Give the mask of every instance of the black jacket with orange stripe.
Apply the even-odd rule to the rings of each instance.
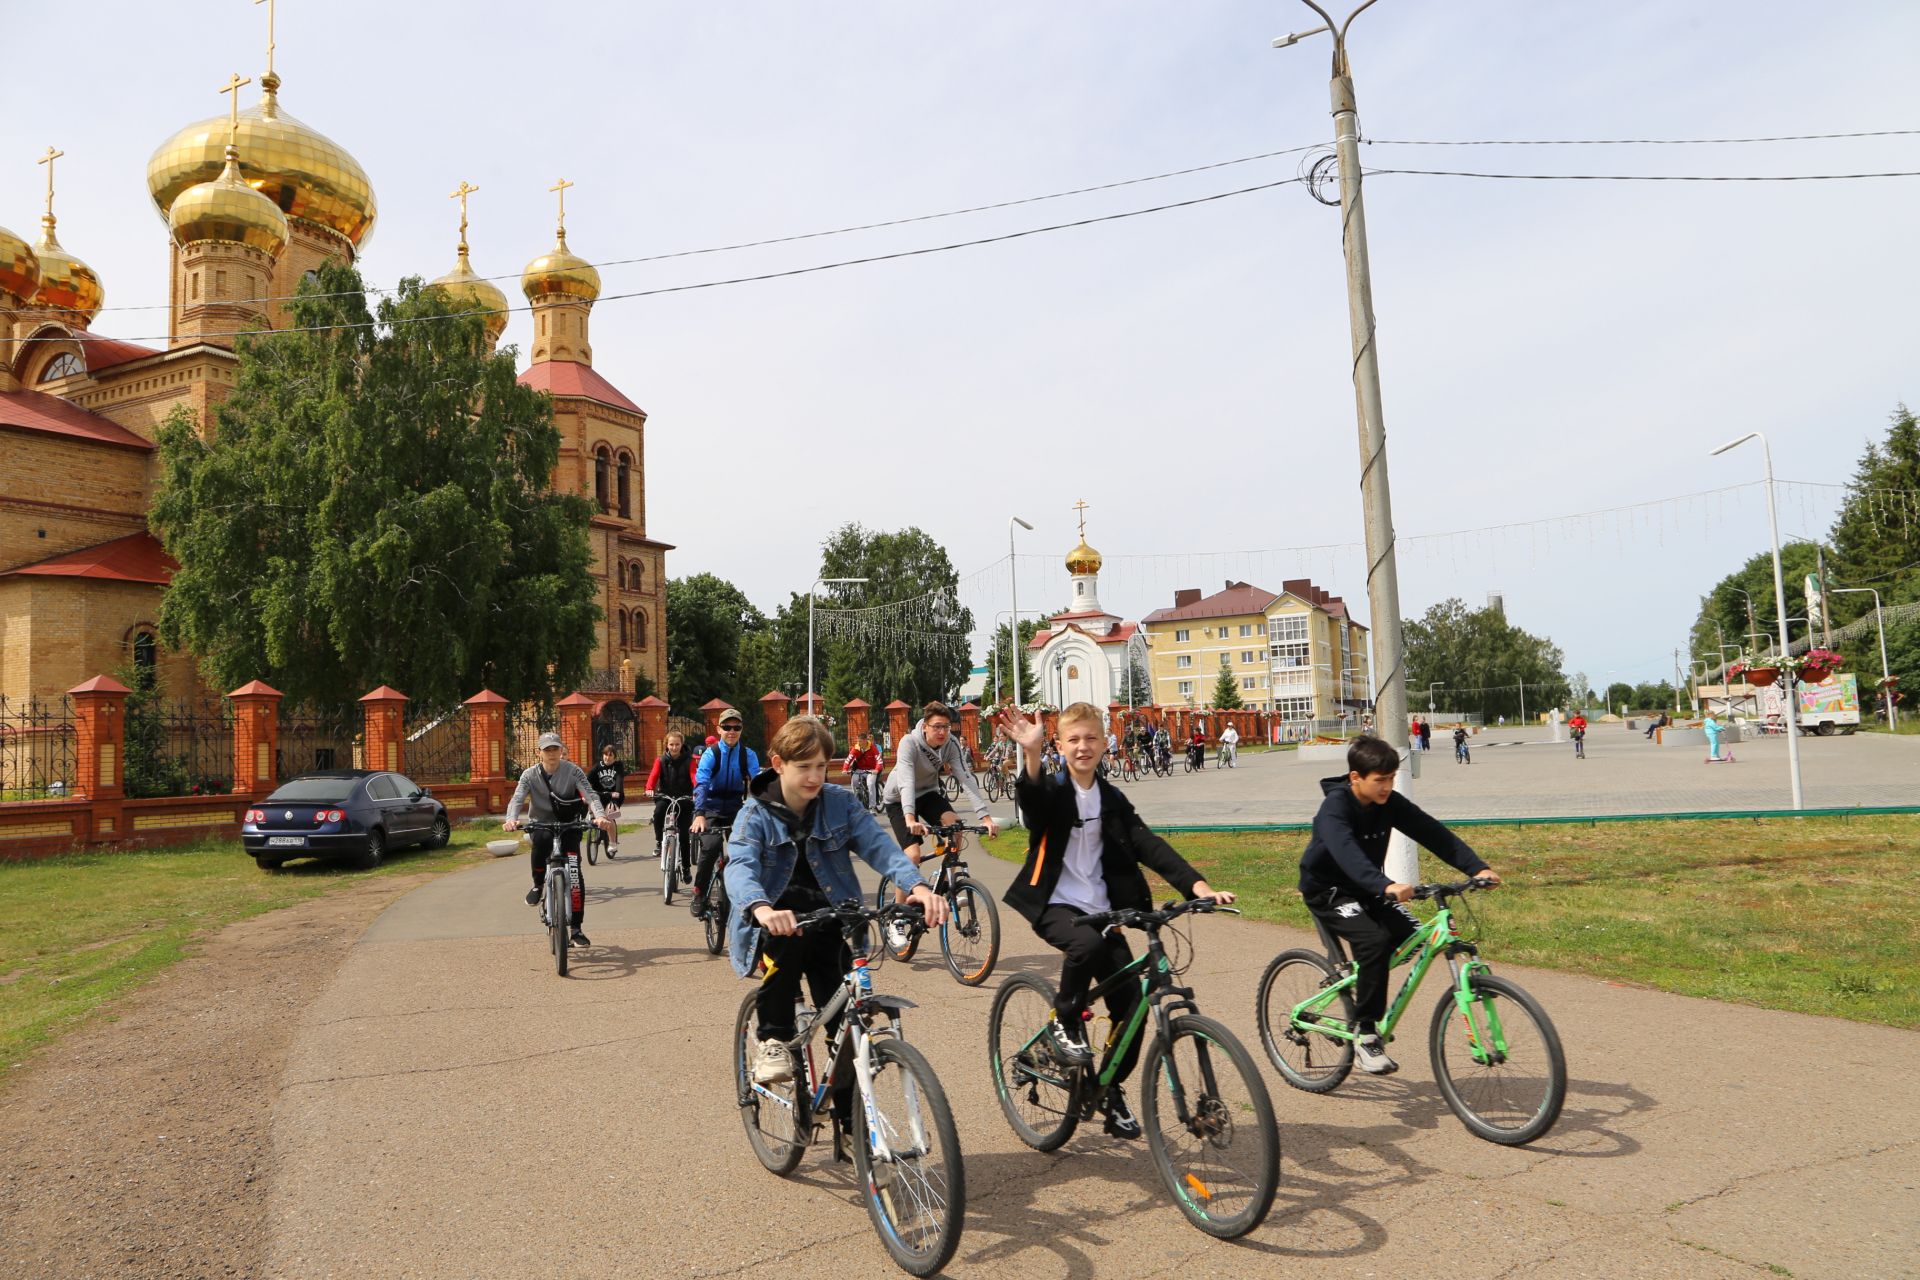
[[[1148,909],[1153,905],[1143,866],[1156,872],[1187,898],[1202,876],[1162,838],[1145,825],[1124,793],[1100,778],[1102,865],[1112,907]],[[1068,841],[1079,820],[1073,786],[1064,773],[1043,775],[1037,782],[1021,771],[1015,793],[1029,833],[1029,847],[1024,865],[1002,901],[1032,923],[1049,903],[1060,876]]]

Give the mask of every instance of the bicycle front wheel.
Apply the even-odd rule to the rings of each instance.
[[[666,906],[672,904],[677,886],[677,870],[679,861],[678,832],[670,828],[663,836],[660,855],[663,901]]]
[[[958,881],[949,897],[949,919],[939,930],[945,961],[954,978],[963,985],[978,987],[990,976],[997,960],[1000,937],[997,909],[989,893],[971,878]]]
[[[1142,1120],[1152,1157],[1176,1203],[1193,1226],[1216,1238],[1235,1239],[1257,1228],[1269,1212],[1278,1187],[1280,1142],[1271,1100],[1251,1055],[1220,1022],[1198,1015],[1184,1015],[1171,1021],[1168,1039],[1156,1037],[1144,1056],[1142,1074]]]
[[[720,879],[720,874],[717,869],[708,896],[708,910],[704,921],[706,946],[711,955],[720,956],[725,949],[729,907]]]
[[[871,1221],[895,1263],[910,1274],[924,1277],[940,1270],[951,1258],[959,1241],[965,1209],[965,1178],[957,1130],[944,1090],[923,1054],[902,1040],[883,1038],[871,1042],[872,1086],[864,1132],[853,1144],[855,1167]]]
[[[1008,1123],[1023,1142],[1041,1152],[1054,1151],[1071,1137],[1080,1120],[1084,1073],[1057,1060],[1046,1036],[1057,998],[1054,989],[1042,979],[1022,973],[1007,980],[997,992],[990,1011],[988,1034],[990,1063],[996,1094]]]
[[[757,993],[749,993],[743,1000],[736,1020],[733,1061],[733,1082],[749,1142],[764,1167],[779,1176],[787,1176],[798,1164],[811,1137],[811,1119],[807,1110],[810,1097],[804,1054],[796,1064],[794,1076],[785,1082],[756,1085],[751,1075],[759,1049],[756,1009]]]
[[[605,840],[605,835],[597,828],[593,828],[588,832],[585,844],[585,852],[589,865],[597,865],[600,850]]]
[[[1430,1028],[1430,1052],[1436,1081],[1446,1102],[1471,1133],[1500,1145],[1523,1145],[1545,1134],[1557,1120],[1568,1088],[1564,1053],[1554,1026],[1539,1003],[1515,983],[1483,971],[1469,979],[1474,998],[1464,1014],[1450,989],[1435,1009]]]
[[[1344,1031],[1354,1026],[1354,1010],[1347,990],[1316,1002],[1315,1008],[1296,1014],[1295,1010],[1343,980],[1319,952],[1296,949],[1282,952],[1270,963],[1257,986],[1256,1021],[1267,1056],[1291,1086],[1312,1093],[1330,1092],[1345,1080],[1353,1067],[1353,1041],[1313,1030],[1317,1024]]]
[[[555,960],[557,974],[562,977],[567,976],[569,965],[569,944],[568,927],[570,910],[564,875],[549,875],[546,887],[546,907],[551,947]]]

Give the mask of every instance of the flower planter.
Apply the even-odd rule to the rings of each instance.
[[[1770,686],[1776,682],[1780,673],[1778,668],[1768,667],[1750,668],[1741,677],[1749,684],[1759,686]]]
[[[1796,677],[1804,684],[1820,684],[1835,672],[1836,668],[1806,667],[1801,669]]]

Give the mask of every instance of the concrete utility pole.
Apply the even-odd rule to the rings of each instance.
[[[1315,0],[1301,0],[1323,21],[1323,27],[1275,39],[1272,44],[1280,49],[1321,31],[1329,32],[1334,42],[1330,89],[1340,190],[1361,465],[1361,487],[1368,568],[1367,582],[1372,641],[1372,670],[1379,672],[1375,702],[1375,733],[1409,756],[1409,713],[1395,547],[1363,197],[1356,98],[1344,36],[1354,20],[1377,0],[1365,0],[1339,25]],[[1410,841],[1396,835],[1389,849],[1387,874],[1409,884],[1417,877],[1417,851]],[[1398,778],[1402,790],[1409,789],[1410,771],[1404,768]]]

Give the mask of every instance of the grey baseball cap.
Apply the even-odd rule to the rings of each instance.
[[[536,744],[537,749],[543,750],[550,747],[562,747],[564,744],[559,734],[555,732],[545,732],[538,737]]]

